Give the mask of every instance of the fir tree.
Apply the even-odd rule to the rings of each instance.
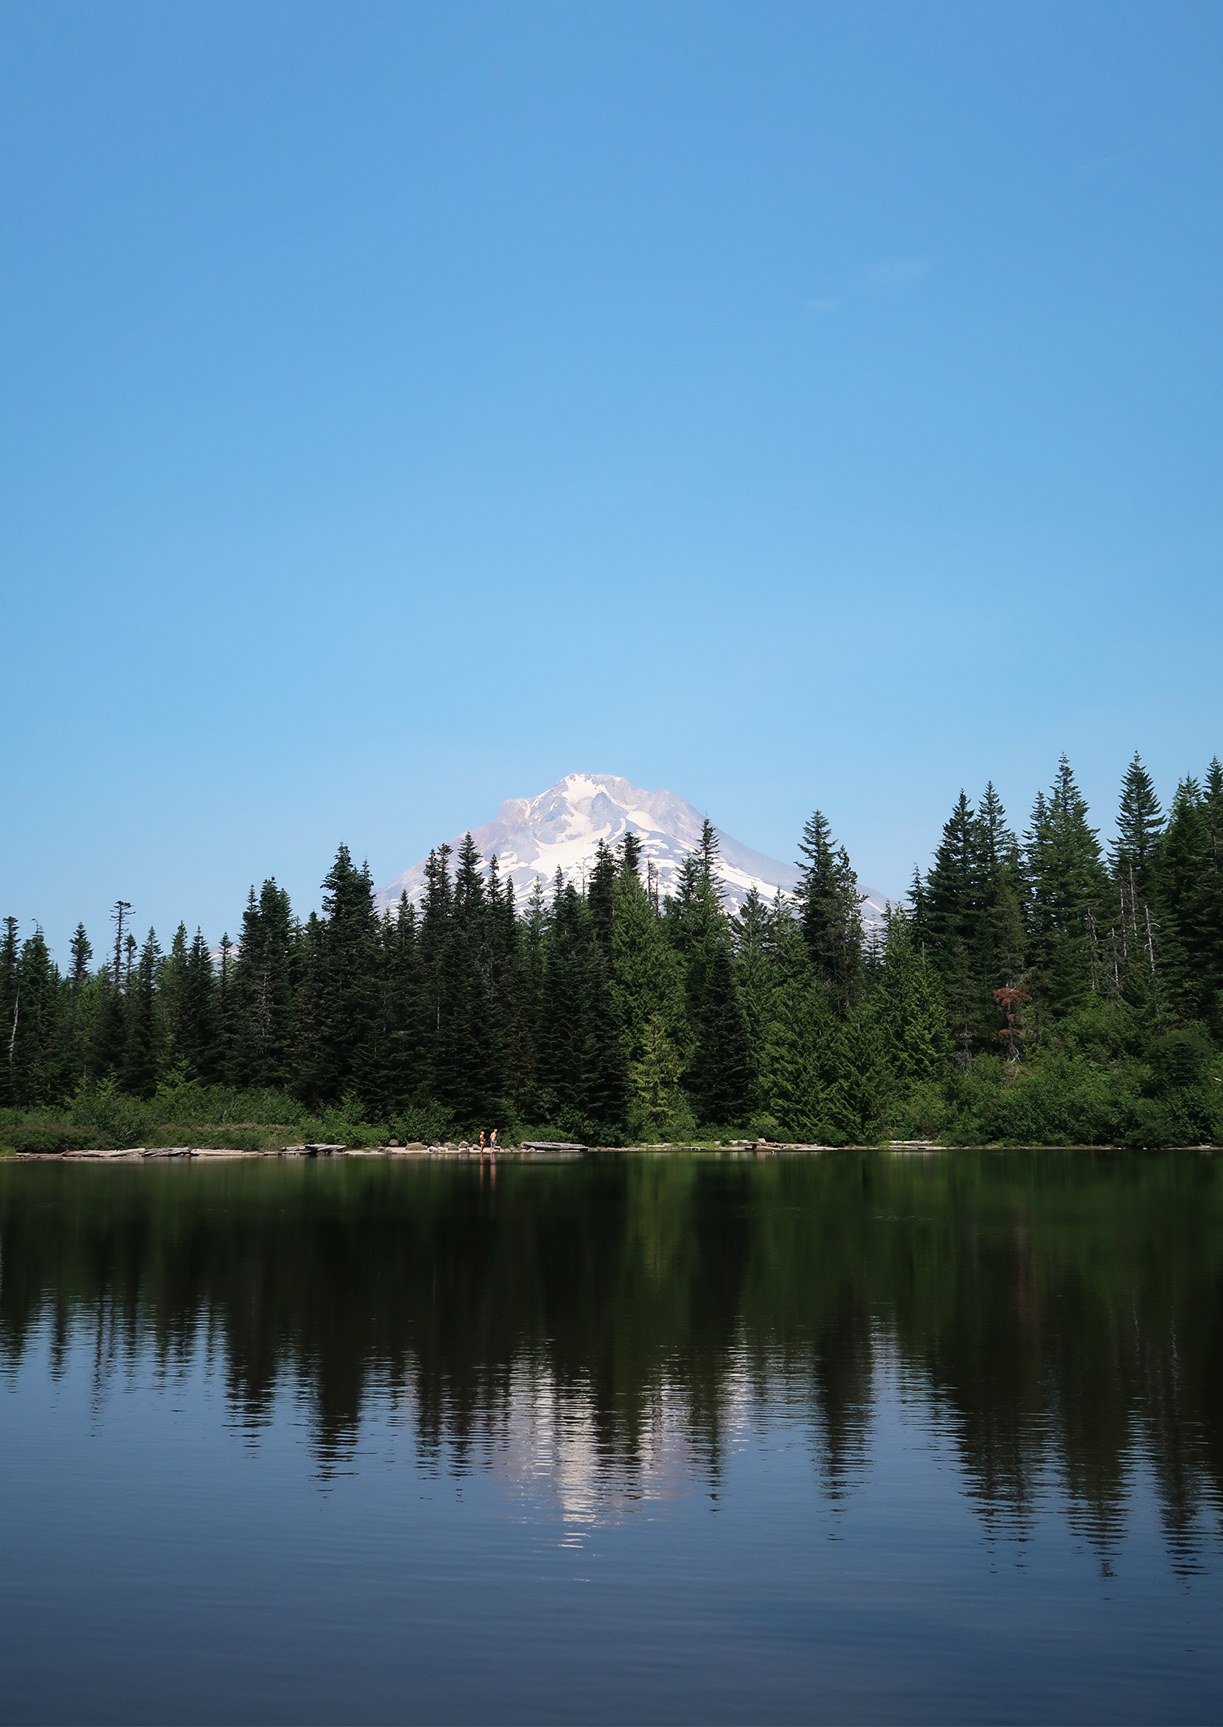
[[[1057,1017],[1075,1010],[1091,993],[1101,991],[1105,970],[1103,913],[1109,899],[1109,883],[1101,859],[1096,830],[1089,826],[1087,805],[1079,791],[1066,756],[1062,756],[1052,791],[1037,798],[1027,839],[1027,867],[1031,905],[1032,992],[1039,1015]]]
[[[1203,1011],[1211,1026],[1216,1039],[1223,1041],[1223,764],[1216,755],[1210,762],[1206,777],[1203,802],[1207,841],[1201,889],[1201,931],[1196,957],[1200,977]]]
[[[641,844],[638,836],[631,828],[626,830],[621,842],[620,868],[623,873],[640,877]]]
[[[83,923],[78,923],[71,939],[69,980],[73,990],[78,991],[83,987],[88,977],[90,964],[93,956],[93,949]]]
[[[1109,851],[1114,881],[1130,889],[1138,904],[1150,904],[1156,855],[1164,826],[1163,812],[1151,777],[1136,752],[1123,780],[1117,822],[1117,836]]]
[[[163,1041],[156,991],[160,951],[155,932],[151,927],[130,974],[126,996],[126,1032],[121,1077],[124,1089],[137,1097],[150,1097],[156,1088],[160,1074]]]
[[[381,998],[376,1071],[370,1077],[375,1103],[388,1115],[404,1110],[421,1093],[423,1036],[422,1014],[423,994],[415,911],[404,891],[394,913],[387,911],[382,923]]]
[[[963,1066],[971,1059],[974,1036],[978,1028],[983,987],[977,964],[983,907],[981,902],[980,839],[975,812],[963,789],[943,829],[942,836],[925,883],[919,925],[926,936],[941,977]]]
[[[816,975],[841,1013],[847,1014],[862,992],[863,942],[858,885],[846,851],[834,844],[829,824],[821,811],[816,810],[806,823],[799,848],[803,860],[796,895],[800,925]]]
[[[941,979],[931,958],[918,947],[912,919],[897,907],[887,913],[882,965],[872,991],[872,1003],[899,1094],[907,1097],[919,1088],[936,1084],[948,1075],[953,1041]]]
[[[679,1060],[661,1018],[653,1014],[645,1023],[639,1042],[639,1054],[628,1069],[631,1100],[629,1127],[634,1137],[647,1142],[681,1140],[693,1135],[694,1123],[681,1083]]]
[[[26,1105],[52,1102],[61,1090],[59,1003],[59,979],[41,930],[38,926],[22,945],[17,974],[17,1006],[10,1035],[10,1054],[15,1101]]]
[[[265,880],[257,899],[252,884],[243,916],[241,940],[227,988],[232,991],[233,1043],[229,1063],[240,1085],[277,1088],[288,1083],[292,1071],[293,1011],[296,935],[289,895],[271,878]]]
[[[585,941],[585,907],[572,884],[563,885],[558,871],[546,948],[539,1030],[539,1070],[542,1101],[546,1110],[558,1121],[576,1124],[582,1115],[586,1057],[589,1033]]]
[[[1162,970],[1170,996],[1183,1017],[1195,1017],[1210,1010],[1209,993],[1201,962],[1217,940],[1217,931],[1211,928],[1211,885],[1214,875],[1212,818],[1200,784],[1190,776],[1179,784],[1171,806],[1167,827],[1158,850],[1152,887],[1156,908],[1149,931],[1139,932],[1147,938],[1157,966]]]
[[[453,901],[441,955],[438,1029],[434,1047],[433,1071],[438,1099],[454,1112],[458,1119],[472,1129],[496,1110],[502,1095],[501,1044],[492,996],[496,985],[490,936],[490,910],[478,849],[469,833],[460,846],[454,881]]]
[[[657,912],[636,870],[622,870],[616,882],[612,940],[611,987],[625,1062],[634,1063],[643,1057],[647,1025],[657,1018],[673,1050],[686,1039],[682,964],[664,934]]]
[[[1109,933],[1109,966],[1112,991],[1156,1013],[1159,1007],[1159,980],[1153,941],[1148,940],[1155,898],[1158,851],[1164,827],[1163,813],[1151,779],[1136,752],[1123,780],[1117,823],[1117,837],[1109,851],[1113,881],[1111,926]]]
[[[615,887],[618,870],[616,858],[601,838],[597,846],[595,860],[587,887],[587,901],[590,911],[594,937],[606,962],[610,965],[613,942]]]
[[[787,920],[788,926],[778,927],[777,981],[771,995],[770,1016],[764,1039],[763,1086],[776,1131],[785,1138],[806,1143],[820,1140],[827,1128],[826,1094],[828,1069],[835,1064],[839,1019],[825,985],[815,974],[802,932]]]
[[[442,1094],[438,1071],[440,1041],[442,1034],[442,956],[450,924],[453,897],[449,871],[451,848],[445,844],[429,852],[425,865],[425,885],[422,908],[419,946],[424,1002],[422,1019],[424,1071],[428,1074],[433,1096],[440,1098]]]
[[[764,1036],[770,1013],[772,995],[777,983],[775,928],[778,919],[789,919],[789,913],[778,899],[773,906],[767,905],[754,885],[749,891],[739,912],[731,921],[737,989],[744,1018],[747,1048],[747,1097],[749,1110],[756,1114],[767,1107],[763,1086]]]
[[[298,1027],[299,1084],[306,1100],[312,1104],[339,1102],[349,1089],[359,1097],[376,1087],[380,930],[368,866],[356,867],[346,846],[341,844],[324,884],[323,914],[310,927],[301,993],[303,1006]]]
[[[860,1006],[836,1027],[834,1035],[825,1041],[822,1068],[822,1112],[826,1132],[836,1141],[870,1145],[879,1139],[893,1091],[893,1080],[886,1057],[886,1047],[879,1023],[869,1007]]]
[[[119,985],[115,981],[112,967],[108,964],[92,980],[93,1003],[86,1063],[89,1077],[96,1080],[118,1075],[123,1064],[127,1039],[127,1001]]]
[[[730,1126],[743,1124],[749,1111],[751,1091],[751,1065],[747,1027],[739,997],[728,932],[723,928],[711,939],[707,952],[702,956],[700,986],[692,996],[692,1053],[688,1073],[688,1084],[698,1118],[705,1125]]]
[[[97,994],[90,989],[90,966],[93,956],[93,950],[83,923],[78,923],[70,942],[70,960],[61,1024],[60,1068],[68,1088],[84,1079],[88,1071],[88,1051],[91,1038],[91,1013]]]
[[[545,950],[548,916],[541,881],[537,878],[527,899],[520,932],[513,951],[515,1016],[507,1054],[507,1076],[513,1101],[520,1112],[532,1118],[540,1113],[538,1052],[544,982]]]
[[[2,1057],[0,1061],[0,1105],[14,1105],[19,1099],[19,1085],[16,1050],[18,1029],[20,1024],[19,929],[18,920],[11,915],[4,918],[3,935],[0,939],[0,1038],[3,1042]]]

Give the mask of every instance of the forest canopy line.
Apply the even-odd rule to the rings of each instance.
[[[180,924],[165,952],[152,929],[140,943],[128,928],[131,908],[118,901],[114,939],[98,950],[79,924],[62,974],[37,927],[25,939],[11,916],[0,939],[0,1146],[43,1150],[88,1143],[200,1143],[201,1127],[224,1128],[225,1143],[261,1145],[304,1123],[346,1140],[435,1138],[499,1123],[503,1139],[528,1128],[608,1144],[744,1135],[838,1144],[924,1136],[962,1143],[1198,1144],[1223,1142],[1223,764],[1179,784],[1166,813],[1137,755],[1122,784],[1115,839],[1105,852],[1066,758],[1018,836],[991,784],[975,802],[960,793],[930,866],[878,929],[863,931],[855,870],[818,809],[801,835],[802,880],[792,898],[767,901],[754,891],[734,916],[722,904],[717,836],[709,822],[673,896],[660,903],[644,884],[637,836],[601,848],[585,883],[538,884],[523,905],[471,841],[429,854],[423,902],[378,914],[371,875],[342,844],[323,884],[323,909],[301,921],[274,879],[251,891],[236,941],[224,935],[217,950]]]

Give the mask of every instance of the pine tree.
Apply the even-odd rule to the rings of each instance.
[[[536,877],[527,900],[513,958],[515,1016],[507,1053],[507,1079],[513,1103],[521,1114],[533,1119],[540,1114],[539,1083],[539,1044],[548,917],[541,881]]]
[[[422,1019],[423,1048],[422,1063],[433,1096],[440,1100],[445,1093],[445,1076],[441,1069],[444,1063],[440,1048],[442,1034],[443,952],[450,925],[453,897],[449,871],[451,847],[445,844],[429,852],[424,871],[425,884],[419,933],[419,950],[424,999]]]
[[[471,835],[467,833],[460,847],[454,880],[453,900],[440,960],[439,1020],[432,1067],[437,1097],[471,1130],[496,1112],[503,1094],[499,1027],[492,1002],[495,983],[490,926],[490,911],[480,855]]]
[[[17,1062],[17,1036],[20,1023],[19,932],[18,920],[12,916],[4,918],[3,935],[0,939],[0,1038],[3,1044],[0,1062],[0,1105],[13,1105],[18,1101],[20,1089]]]
[[[1026,943],[1023,864],[1018,839],[1007,823],[1004,807],[991,782],[980,801],[975,828],[977,895],[982,910],[974,957],[977,988],[976,1032],[982,1047],[993,1047],[1005,1027],[1006,1015],[1000,1006],[999,990],[1022,991],[1026,999]]]
[[[788,919],[777,930],[777,981],[771,997],[769,1022],[765,1032],[762,1082],[766,1110],[782,1137],[799,1142],[820,1141],[827,1129],[827,1074],[835,1063],[840,1021],[825,985],[816,975],[801,930]]]
[[[632,829],[626,829],[621,842],[620,868],[623,873],[636,876],[640,876],[641,844],[638,836]]]
[[[1123,780],[1117,822],[1117,836],[1109,851],[1114,881],[1130,889],[1139,904],[1150,904],[1156,854],[1164,826],[1163,812],[1151,777],[1136,752]]]
[[[220,1061],[217,986],[212,954],[201,929],[197,927],[189,950],[186,974],[186,1008],[187,1048],[193,1070],[203,1082],[210,1082],[220,1078],[223,1069]]]
[[[491,1015],[494,1068],[489,1080],[496,1088],[498,1103],[511,1099],[522,1072],[522,1063],[533,1063],[532,1034],[524,1015],[522,996],[523,981],[519,961],[522,932],[512,877],[502,881],[498,857],[490,857],[487,885],[487,906],[482,947],[482,959]]]
[[[377,1086],[379,985],[380,928],[368,866],[356,867],[346,845],[341,844],[325,882],[322,918],[312,918],[306,943],[297,1031],[298,1083],[305,1100],[313,1105],[338,1102],[350,1091],[359,1098]]]
[[[334,1098],[335,1077],[332,1069],[331,1054],[324,1041],[328,1008],[324,925],[317,913],[311,910],[301,931],[300,942],[301,967],[295,1002],[293,1057],[293,1090],[309,1106],[314,1109]]]
[[[606,962],[610,965],[612,952],[616,879],[619,872],[615,855],[600,838],[587,889],[587,902],[591,916],[593,933]]]
[[[118,1077],[123,1066],[127,1041],[127,999],[115,981],[113,967],[108,964],[98,972],[92,982],[93,1007],[87,1053],[88,1076],[92,1079],[102,1079],[109,1076]]]
[[[928,938],[933,959],[939,971],[957,1041],[961,1066],[969,1064],[979,1021],[983,981],[978,973],[979,947],[984,909],[981,902],[980,841],[976,814],[963,789],[943,829],[942,836],[925,883],[920,917],[922,931]]]
[[[679,1060],[661,1018],[653,1014],[645,1023],[639,1043],[639,1054],[628,1069],[631,1100],[629,1126],[634,1138],[648,1142],[682,1140],[691,1136],[694,1130],[693,1119],[681,1084]]]
[[[390,1118],[419,1098],[422,1083],[423,997],[415,911],[404,891],[394,913],[387,911],[381,925],[380,999],[376,1070],[369,1075],[373,1103]]]
[[[70,965],[69,980],[74,990],[79,990],[88,978],[90,965],[93,955],[93,950],[83,923],[78,923],[71,939],[70,948]]]
[[[846,1015],[862,993],[863,940],[857,880],[844,847],[835,846],[826,817],[817,809],[806,823],[799,848],[803,860],[796,895],[800,925],[817,978],[824,984],[839,1012]]]
[[[1109,966],[1111,990],[1153,1012],[1159,1010],[1160,982],[1153,941],[1147,939],[1155,901],[1157,860],[1164,827],[1163,813],[1151,779],[1136,752],[1123,780],[1117,822],[1117,836],[1110,850],[1112,879],[1112,916],[1109,934]]]
[[[1217,929],[1212,927],[1211,885],[1214,878],[1212,816],[1200,785],[1191,777],[1179,783],[1155,860],[1152,886],[1156,909],[1150,932],[1144,932],[1170,996],[1182,1017],[1197,1017],[1210,1010],[1209,988],[1202,964],[1217,940]]]
[[[744,1017],[747,1045],[747,1099],[750,1112],[759,1113],[766,1105],[762,1084],[765,1029],[768,1023],[773,992],[777,983],[776,945],[774,933],[777,919],[789,919],[789,912],[778,899],[772,907],[766,904],[754,885],[731,923],[737,990]]]
[[[941,979],[931,958],[917,945],[913,922],[899,907],[887,913],[882,967],[872,989],[872,1004],[898,1090],[903,1097],[942,1081],[948,1075],[952,1050],[952,1037]]]
[[[747,1026],[739,997],[728,932],[722,929],[713,936],[700,962],[700,987],[692,991],[692,1016],[693,1048],[687,1079],[698,1120],[707,1126],[737,1126],[745,1122],[750,1106],[752,1076]]]
[[[725,885],[720,874],[720,842],[715,829],[706,815],[702,822],[702,831],[697,854],[699,861],[701,879],[714,895],[720,906],[724,895]]]
[[[879,1139],[895,1084],[887,1061],[885,1042],[878,1021],[869,1008],[863,1004],[836,1027],[834,1035],[825,1042],[822,1076],[822,1111],[829,1135],[837,1141],[859,1144],[873,1144]]]
[[[1037,798],[1027,839],[1027,863],[1031,910],[1032,992],[1039,1017],[1058,1017],[1071,1012],[1093,992],[1100,992],[1105,980],[1105,957],[1101,939],[1107,928],[1102,919],[1111,894],[1095,831],[1089,826],[1087,805],[1079,791],[1066,756],[1062,756],[1051,792]]]
[[[292,1066],[296,934],[289,895],[271,878],[265,880],[257,899],[252,884],[243,916],[241,942],[225,990],[231,994],[233,1040],[230,1061],[235,1076],[241,1085],[274,1088],[288,1084]]]
[[[236,994],[233,986],[234,958],[234,943],[226,930],[219,944],[219,961],[216,980],[216,1036],[215,1067],[218,1075],[228,1080],[234,1076],[237,1037]],[[286,1052],[285,1078],[287,1083],[290,1072],[291,1052]]]
[[[628,1114],[628,1087],[626,1065],[607,961],[592,925],[586,956],[585,979],[587,1038],[584,1054],[584,1083],[581,1104],[583,1113],[602,1141],[615,1143],[623,1133]]]
[[[159,1080],[163,1042],[156,991],[160,952],[155,932],[151,927],[130,974],[126,996],[126,1037],[120,1078],[124,1089],[137,1097],[151,1097]]]
[[[587,989],[585,907],[572,884],[564,885],[558,871],[546,945],[539,1033],[539,1069],[541,1101],[550,1118],[578,1127],[583,1114],[585,1065],[589,1034]]]
[[[61,1020],[60,1068],[66,1088],[70,1089],[85,1077],[89,1069],[88,1054],[92,1029],[92,1010],[97,997],[90,987],[90,966],[93,956],[93,950],[83,923],[78,923],[70,942],[70,961]]]
[[[751,1089],[748,1038],[733,963],[732,932],[722,907],[723,886],[720,875],[720,847],[715,828],[705,818],[698,850],[685,860],[676,897],[668,906],[666,928],[683,966],[688,1037],[684,1079],[698,1122],[706,1126],[726,1126],[746,1119]]]
[[[1203,802],[1207,841],[1201,889],[1201,931],[1196,958],[1201,984],[1203,1012],[1211,1025],[1216,1041],[1223,1041],[1223,764],[1216,755],[1210,762],[1206,777]]]
[[[50,956],[41,928],[37,927],[22,945],[17,974],[17,1006],[10,1035],[10,1054],[15,1101],[26,1105],[52,1102],[61,1091],[59,1000],[59,976]]]
[[[187,1047],[191,1040],[187,1027],[188,1014],[186,977],[188,956],[186,925],[180,921],[173,936],[169,953],[161,960],[158,989],[161,1010],[166,1036],[166,1059],[168,1068],[177,1067],[189,1072],[192,1065]]]
[[[649,1021],[657,1019],[673,1051],[685,1040],[685,1014],[682,964],[665,936],[655,908],[637,872],[622,868],[615,889],[610,983],[625,1063],[642,1060]]]

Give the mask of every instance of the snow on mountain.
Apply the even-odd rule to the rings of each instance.
[[[631,828],[641,844],[643,878],[652,864],[660,896],[674,892],[684,858],[699,848],[702,814],[687,800],[667,791],[644,791],[613,775],[572,773],[534,798],[505,799],[497,819],[471,832],[485,864],[496,854],[503,879],[512,879],[520,908],[538,878],[549,888],[558,870],[580,887],[592,865],[600,839],[613,848]],[[752,850],[718,829],[726,904],[737,910],[753,886],[770,901],[778,889],[787,894],[798,884],[798,868]],[[395,905],[404,891],[415,904],[424,896],[424,859],[379,890],[379,906]],[[869,926],[882,918],[886,897],[864,887],[863,919]],[[449,841],[456,853],[464,836]]]

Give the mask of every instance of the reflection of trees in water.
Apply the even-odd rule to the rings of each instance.
[[[515,1478],[537,1456],[576,1506],[589,1485],[632,1499],[675,1477],[677,1455],[716,1484],[731,1431],[782,1396],[816,1435],[817,1469],[831,1498],[847,1494],[865,1475],[875,1400],[886,1356],[920,1392],[956,1449],[964,1487],[992,1531],[1022,1538],[1052,1488],[1106,1565],[1125,1530],[1135,1466],[1150,1468],[1174,1564],[1191,1570],[1223,1499],[1223,1395],[1216,1367],[1223,1341],[1223,1179],[1212,1159],[1008,1154],[913,1161],[866,1155],[754,1162],[628,1157],[580,1167],[502,1167],[494,1191],[465,1166],[360,1164],[145,1170],[41,1166],[0,1171],[0,1364],[13,1373],[35,1325],[44,1328],[52,1373],[63,1374],[72,1342],[92,1338],[97,1394],[140,1359],[181,1375],[200,1353],[224,1376],[232,1420],[254,1439],[290,1389],[304,1404],[321,1469],[352,1456],[371,1397],[410,1418],[417,1455],[452,1473],[489,1467]]]

